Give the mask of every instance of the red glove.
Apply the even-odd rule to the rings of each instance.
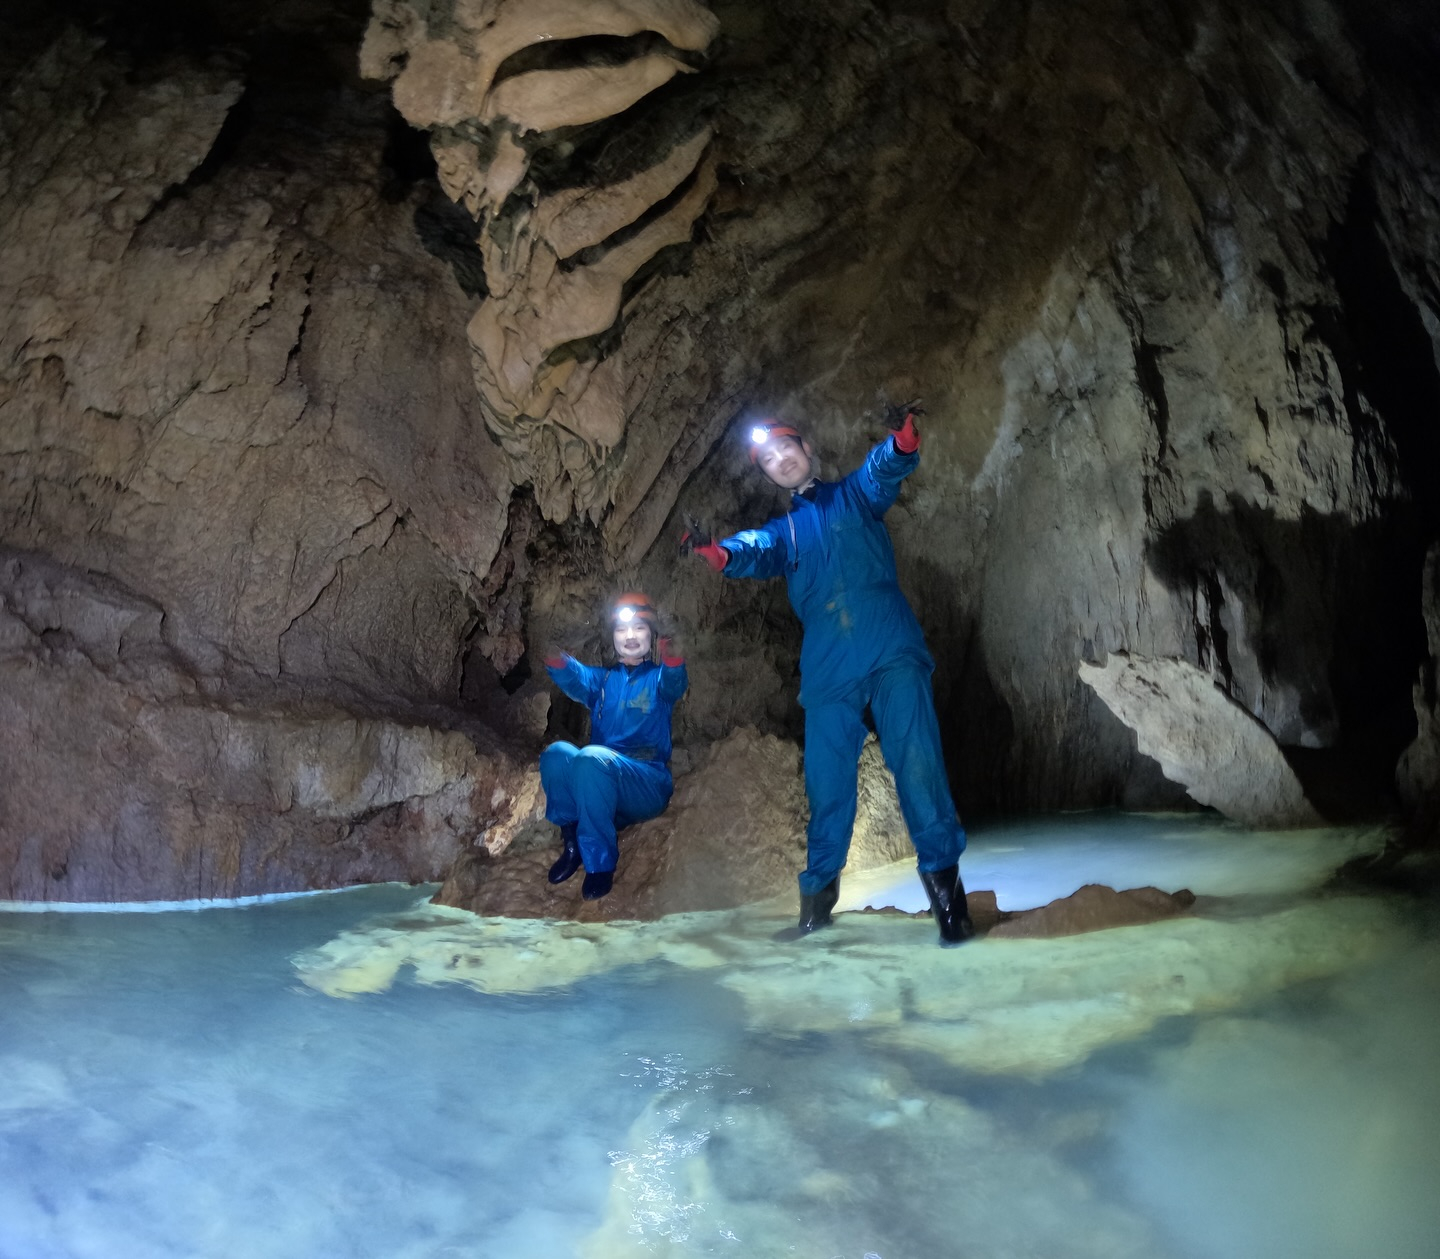
[[[896,450],[900,453],[908,455],[918,450],[922,438],[914,426],[915,411],[907,411],[904,417],[903,425],[898,429],[890,430]]]
[[[672,639],[668,637],[660,637],[657,642],[660,659],[665,666],[675,667],[685,663],[684,655],[676,655]]]
[[[544,659],[544,663],[547,667],[557,669],[562,668],[566,662],[567,656],[557,648],[551,647],[546,652]]]
[[[682,551],[701,556],[714,571],[719,572],[726,566],[729,553],[713,538],[702,545],[698,543],[688,529],[682,536],[681,543]]]

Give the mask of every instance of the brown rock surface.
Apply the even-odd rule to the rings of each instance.
[[[0,559],[0,831],[0,899],[91,901],[212,898],[390,880],[422,881],[437,878],[471,837],[512,826],[535,806],[515,757],[479,728],[455,729],[355,712],[292,695],[282,704],[273,693],[220,694],[166,640],[161,609],[117,584],[14,553]]]
[[[1029,939],[1048,938],[1155,922],[1189,912],[1196,897],[1186,889],[1171,894],[1153,887],[1117,891],[1104,885],[1090,884],[1082,887],[1073,894],[1033,909],[1006,914],[987,932],[991,939]]]
[[[435,899],[439,903],[494,916],[565,918],[584,922],[656,918],[668,913],[729,908],[778,895],[793,895],[796,875],[805,863],[806,807],[797,748],[790,743],[745,727],[713,745],[699,765],[678,779],[670,806],[661,817],[623,830],[614,888],[603,900],[583,901],[580,875],[557,887],[547,884],[546,873],[559,851],[556,828],[537,819],[494,857],[487,847],[469,849],[461,856]],[[857,870],[885,864],[911,850],[900,818],[892,780],[872,739],[862,756],[860,805],[848,869]]]

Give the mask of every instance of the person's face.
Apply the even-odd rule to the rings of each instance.
[[[651,648],[651,631],[648,623],[638,617],[628,621],[617,621],[613,631],[613,644],[617,655],[622,664],[631,665],[637,664],[648,658]]]
[[[812,477],[812,452],[808,443],[788,435],[773,437],[759,448],[756,460],[757,465],[772,483],[784,489],[793,490],[803,487]]]

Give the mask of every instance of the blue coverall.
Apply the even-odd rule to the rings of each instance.
[[[674,789],[668,761],[671,755],[671,712],[689,685],[685,664],[657,664],[647,661],[634,666],[590,667],[567,656],[560,667],[546,666],[551,677],[566,695],[590,708],[592,741],[584,749],[567,742],[552,743],[540,756],[540,773],[547,800],[546,819],[560,826],[575,824],[583,865],[589,874],[615,870],[618,855],[617,830],[663,813]]]
[[[871,451],[864,464],[838,483],[819,482],[793,497],[790,512],[758,529],[743,531],[719,542],[729,554],[723,572],[731,577],[786,577],[790,601],[803,626],[800,703],[805,709],[805,778],[811,813],[807,836],[808,867],[799,875],[800,893],[811,896],[826,886],[845,865],[857,808],[857,765],[866,735],[863,713],[870,706],[884,758],[895,779],[900,807],[923,873],[954,867],[966,843],[948,785],[930,681],[934,665],[916,618],[899,587],[892,545],[882,517],[897,498],[902,480],[918,466],[918,453],[902,454],[889,438]]]

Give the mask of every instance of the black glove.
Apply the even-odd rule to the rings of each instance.
[[[894,430],[902,428],[908,415],[919,416],[926,414],[921,404],[922,400],[917,398],[908,402],[897,404],[887,404],[883,409],[883,419],[887,428]]]
[[[716,539],[712,530],[705,526],[692,515],[687,514],[682,517],[685,529],[679,543],[679,551],[682,556],[692,554],[696,551],[713,545]]]

